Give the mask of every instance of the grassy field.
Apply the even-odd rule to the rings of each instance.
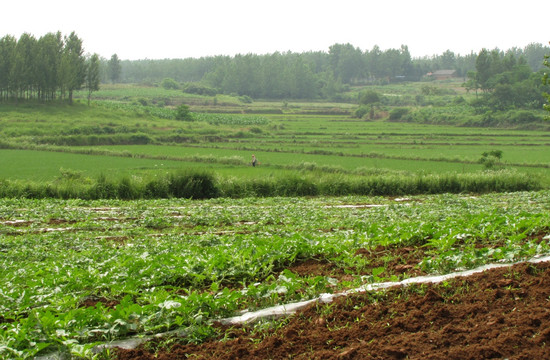
[[[26,150],[0,150],[0,164],[1,168],[0,177],[8,179],[43,181],[50,181],[64,177],[63,173],[68,171],[79,173],[88,177],[97,177],[102,174],[117,174],[117,176],[132,175],[138,175],[146,173],[183,169],[188,167],[201,168],[208,168],[214,165],[204,163],[147,159],[131,158],[112,156],[85,155],[62,152],[57,152]]]
[[[545,186],[550,185],[550,134],[541,122],[533,131],[523,128],[489,128],[458,126],[453,116],[473,117],[475,112],[466,104],[459,105],[410,107],[434,117],[430,123],[389,122],[385,116],[370,122],[351,117],[356,106],[352,103],[340,103],[268,101],[241,102],[238,97],[223,95],[212,97],[185,94],[178,90],[166,90],[159,87],[127,85],[107,85],[94,95],[95,100],[90,107],[78,102],[74,105],[4,104],[0,106],[0,152],[0,179],[39,181],[54,181],[68,172],[77,172],[88,178],[104,175],[110,177],[153,175],[160,170],[207,169],[220,175],[241,178],[260,178],[278,173],[298,176],[309,169],[327,173],[338,172],[350,176],[385,171],[415,174],[479,173],[490,167],[480,163],[483,153],[498,151],[502,156],[491,163],[491,169],[509,169],[539,177]],[[422,84],[398,84],[375,88],[378,92],[391,99],[391,103],[375,109],[381,116],[400,104],[398,98],[409,98],[420,94]],[[453,103],[447,99],[458,96],[473,97],[460,89],[460,82],[438,82],[445,95],[433,97],[432,101]],[[175,105],[189,103],[197,121],[175,121]],[[251,154],[257,156],[262,165],[253,169],[250,165]],[[357,97],[360,89],[352,88],[347,98]]]

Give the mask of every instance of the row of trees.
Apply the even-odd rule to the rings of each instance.
[[[533,72],[541,69],[544,56],[550,49],[539,44],[531,44],[522,49],[514,48],[506,51],[482,49],[479,54],[457,55],[449,50],[440,55],[421,58],[412,58],[406,45],[396,49],[381,50],[377,45],[366,52],[350,44],[333,44],[327,52],[322,51],[299,53],[286,52],[261,55],[253,54],[180,59],[121,61],[115,53],[110,59],[100,59],[97,55],[85,56],[82,41],[74,32],[67,37],[58,32],[47,34],[37,39],[32,35],[24,34],[18,39],[8,35],[0,39],[0,100],[37,98],[41,100],[68,99],[71,103],[73,91],[84,87],[88,88],[88,99],[92,92],[98,90],[100,81],[142,83],[147,82],[158,83],[167,78],[183,83],[198,82],[219,92],[245,95],[255,98],[325,98],[336,99],[346,85],[421,80],[426,73],[441,69],[453,69],[466,80],[468,89],[490,94],[504,94],[509,98],[527,98],[523,102],[529,102],[526,90],[533,91]]]
[[[162,79],[169,78],[179,82],[201,82],[224,93],[233,93],[259,98],[329,98],[334,96],[346,85],[421,80],[427,73],[442,69],[456,70],[457,75],[466,79],[469,73],[477,71],[479,54],[471,53],[464,56],[456,54],[449,50],[440,55],[421,58],[412,58],[406,45],[396,49],[381,50],[377,45],[370,50],[364,51],[350,44],[333,44],[326,53],[322,51],[299,53],[285,52],[262,55],[252,54],[229,56],[220,56],[200,58],[152,60],[122,61],[120,81],[134,83],[159,83]],[[542,58],[550,49],[539,44],[531,44],[522,49],[515,48],[504,51],[497,49],[491,51],[483,50],[491,56],[526,65],[533,71],[538,71],[542,66]]]
[[[0,100],[6,100],[39,99],[45,101],[61,98],[72,102],[74,91],[80,89],[84,86],[88,89],[88,100],[93,91],[98,90],[101,78],[101,62],[97,53],[85,58],[82,40],[73,32],[67,36],[58,33],[49,33],[37,39],[32,35],[25,33],[18,39],[12,36],[7,35],[0,39]]]

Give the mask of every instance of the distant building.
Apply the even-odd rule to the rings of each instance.
[[[456,77],[456,70],[438,70],[434,72],[427,73],[426,76],[432,77],[436,80],[441,80],[450,79]]]

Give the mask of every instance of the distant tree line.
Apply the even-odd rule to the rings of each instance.
[[[521,95],[519,83],[527,81],[528,75],[543,68],[544,55],[550,52],[550,48],[537,44],[531,44],[522,49],[515,48],[504,51],[498,49],[490,50],[482,49],[479,54],[458,55],[449,50],[440,55],[420,58],[412,58],[407,46],[403,45],[397,49],[382,50],[377,46],[365,51],[350,44],[333,44],[327,52],[321,51],[298,53],[289,52],[260,55],[255,54],[179,59],[121,61],[115,53],[109,60],[101,59],[96,55],[85,57],[82,42],[74,32],[66,37],[59,32],[47,34],[39,38],[25,33],[18,39],[8,35],[0,39],[0,101],[5,100],[39,99],[45,101],[61,98],[72,101],[73,91],[84,87],[88,89],[88,100],[99,87],[99,82],[150,83],[174,88],[185,82],[184,91],[207,95],[221,93],[258,98],[285,99],[326,99],[339,100],[344,90],[353,85],[372,84],[383,84],[401,81],[417,81],[423,79],[427,73],[442,69],[452,69],[466,81],[469,89],[488,94],[497,93],[509,98]]]
[[[85,86],[89,91],[88,100],[93,91],[98,90],[100,81],[100,68],[101,62],[97,53],[87,58],[84,55],[82,40],[73,32],[67,37],[58,32],[44,35],[38,39],[27,33],[22,34],[18,40],[14,36],[7,35],[0,39],[0,101],[13,100],[38,99],[44,101],[49,101],[59,98],[72,102],[73,92]]]
[[[330,47],[328,52],[321,51],[298,53],[287,52],[262,55],[252,54],[179,59],[120,61],[121,73],[118,81],[130,83],[159,83],[164,79],[172,79],[180,83],[199,82],[222,93],[252,96],[254,98],[337,98],[342,90],[351,85],[360,84],[381,84],[400,81],[419,81],[429,72],[444,69],[456,70],[457,76],[467,79],[469,73],[476,72],[478,54],[458,55],[449,50],[440,55],[412,59],[407,46],[403,45],[398,49],[381,50],[377,45],[370,50],[364,51],[350,44],[335,44]],[[504,51],[495,48],[489,53],[497,53],[502,57],[529,66],[532,72],[541,69],[543,56],[550,49],[539,44],[531,44],[522,49],[515,48]]]
[[[472,104],[484,111],[488,108],[492,110],[507,110],[515,108],[525,108],[540,109],[543,105],[545,100],[544,93],[549,91],[549,87],[541,81],[544,56],[542,52],[540,59],[539,71],[535,72],[525,56],[518,56],[512,52],[503,52],[496,49],[492,50],[482,49],[476,57],[475,70],[467,73],[466,90],[480,92],[484,95]]]

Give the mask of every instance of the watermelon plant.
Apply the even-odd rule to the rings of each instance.
[[[0,199],[0,358],[30,358],[53,351],[91,357],[91,349],[98,344],[127,337],[176,330],[186,332],[188,341],[201,341],[217,333],[211,322],[250,310],[307,299],[371,282],[394,281],[413,276],[412,272],[390,272],[390,265],[404,260],[386,249],[402,249],[401,254],[420,250],[418,263],[400,267],[430,274],[446,273],[494,262],[511,262],[549,253],[550,205],[548,191],[467,196],[447,194],[396,199],[377,197],[258,198],[193,200],[177,199],[147,200],[110,200]],[[298,264],[323,263],[327,272],[300,272]]]

